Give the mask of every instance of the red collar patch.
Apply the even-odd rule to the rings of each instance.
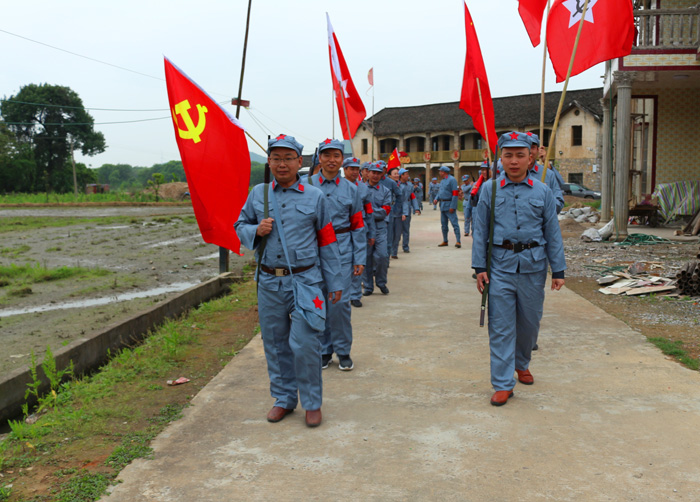
[[[505,178],[501,180],[501,185],[500,183],[501,188],[505,186],[506,182],[506,179]]]
[[[300,183],[298,185],[298,189],[300,192],[304,192],[304,185]]]
[[[528,185],[532,187],[534,186],[533,180],[529,178],[527,180]]]

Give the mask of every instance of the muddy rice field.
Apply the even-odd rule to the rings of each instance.
[[[33,283],[21,288],[11,285],[0,287],[0,375],[4,375],[29,363],[32,350],[40,360],[49,345],[54,350],[100,329],[119,322],[219,273],[219,247],[202,242],[191,205],[156,206],[0,208],[0,221],[11,221],[14,229],[0,234],[0,266],[38,264],[50,269],[64,266],[87,268],[98,272],[75,278]],[[230,271],[240,271],[253,257],[230,254]],[[36,227],[32,222],[46,218],[65,221],[60,226]]]
[[[99,272],[85,277],[33,283],[22,291],[6,286],[0,287],[0,376],[29,364],[31,351],[41,357],[48,346],[55,350],[100,329],[119,322],[183,290],[218,275],[218,247],[202,242],[191,205],[163,206],[0,208],[0,221],[13,221],[13,231],[0,233],[0,266],[37,264],[50,268],[65,266],[91,269]],[[643,246],[622,247],[609,243],[585,243],[579,238],[585,226],[570,221],[562,224],[568,267],[567,286],[581,296],[583,301],[590,301],[650,337],[659,336],[683,341],[685,349],[695,358],[700,357],[700,298],[680,298],[609,296],[599,293],[596,279],[601,268],[646,263],[650,273],[670,276],[698,253],[698,240]],[[246,256],[231,255],[230,271],[240,271],[253,260],[251,252]],[[29,223],[39,217],[64,221],[58,226],[35,227]]]

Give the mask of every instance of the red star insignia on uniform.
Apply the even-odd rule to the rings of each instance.
[[[352,162],[359,162],[359,161],[358,159],[353,157]]]
[[[513,140],[517,140],[519,136],[519,134],[515,132],[513,132],[510,134],[510,138]]]
[[[328,144],[331,143],[332,140],[328,138],[323,141],[324,144]]]
[[[274,139],[279,140],[281,140],[286,138],[286,135],[284,134],[280,134],[279,136]]]
[[[527,132],[527,135],[531,137],[533,136],[533,133],[531,132]]]
[[[317,309],[322,309],[323,304],[323,300],[320,299],[318,295],[317,296],[313,301],[314,304]]]

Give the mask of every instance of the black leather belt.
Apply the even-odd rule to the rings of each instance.
[[[287,268],[272,268],[261,264],[260,268],[263,272],[280,277],[290,275],[290,270]],[[316,265],[309,265],[309,266],[292,269],[292,273],[297,274],[305,271],[310,269]]]
[[[538,247],[540,244],[536,242],[524,243],[513,243],[507,240],[500,244],[494,244],[494,246],[507,249],[512,250],[516,253],[522,252],[523,250]]]
[[[336,230],[335,229],[335,233],[336,235],[350,232],[352,228],[348,227],[347,228]]]
[[[440,199],[440,201],[450,201],[453,199],[449,198],[451,199]]]

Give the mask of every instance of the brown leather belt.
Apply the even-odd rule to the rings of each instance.
[[[287,268],[271,268],[261,264],[260,269],[264,272],[279,277],[286,276],[290,275],[290,270]],[[297,274],[313,268],[316,265],[309,265],[309,266],[292,269],[292,273]]]
[[[500,244],[494,244],[494,246],[507,249],[512,250],[516,253],[522,252],[523,250],[538,247],[540,244],[536,242],[524,243],[514,243],[507,240]]]
[[[335,233],[336,235],[350,232],[352,228],[348,227],[347,228],[336,230],[335,229]]]

